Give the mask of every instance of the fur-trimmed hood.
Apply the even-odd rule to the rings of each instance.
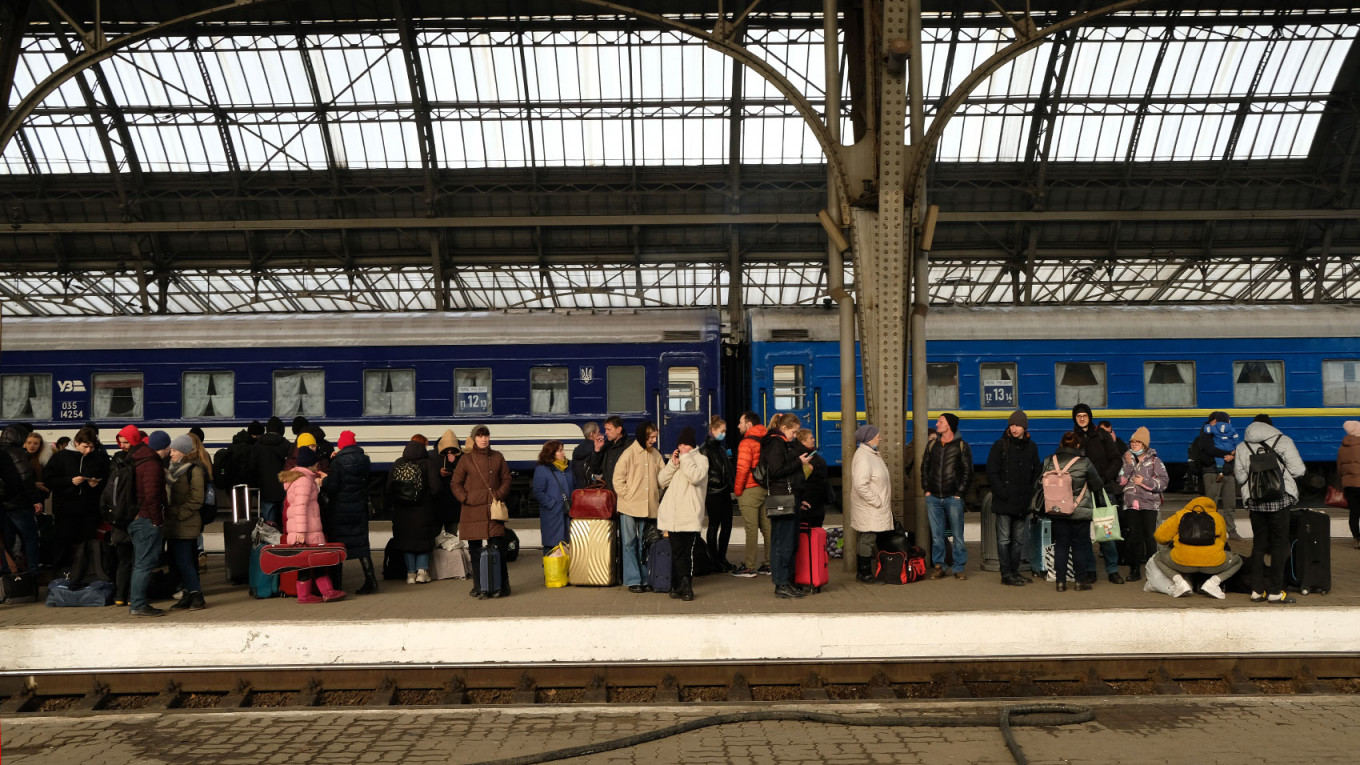
[[[299,479],[304,478],[313,478],[314,474],[310,469],[301,467],[297,467],[280,472],[277,477],[280,483],[286,486]]]

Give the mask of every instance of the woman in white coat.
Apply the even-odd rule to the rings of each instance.
[[[692,587],[693,569],[693,551],[702,530],[706,529],[705,510],[709,464],[707,457],[697,449],[696,436],[693,428],[685,427],[680,434],[677,447],[659,474],[658,483],[666,490],[658,509],[657,522],[659,530],[666,532],[671,543],[672,565],[672,582],[671,597],[688,601],[695,599]]]
[[[893,518],[890,507],[891,487],[886,463],[879,454],[880,430],[875,426],[866,423],[855,431],[857,447],[851,465],[852,489],[850,493],[852,527],[858,532],[857,553],[857,578],[863,583],[874,583],[874,551],[878,532],[893,530]]]

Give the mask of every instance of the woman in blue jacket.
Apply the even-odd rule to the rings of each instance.
[[[566,457],[564,444],[560,441],[552,440],[545,443],[539,455],[532,481],[532,493],[539,506],[542,548],[545,555],[560,543],[569,542],[568,529],[568,512],[572,493],[575,489],[574,477]]]

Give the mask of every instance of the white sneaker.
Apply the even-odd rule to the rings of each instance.
[[[426,569],[419,569],[415,577],[415,583],[429,583],[431,579]]]
[[[1193,588],[1182,576],[1178,575],[1172,579],[1173,584],[1172,597],[1181,597],[1193,591]]]
[[[1200,591],[1217,599],[1225,599],[1226,596],[1221,587],[1221,582],[1217,576],[1211,577],[1200,586]]]
[[[415,584],[417,581],[417,574],[408,572],[406,579],[406,584]]]

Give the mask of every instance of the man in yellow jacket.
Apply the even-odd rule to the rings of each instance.
[[[1215,503],[1207,497],[1197,497],[1159,526],[1154,535],[1159,544],[1173,544],[1170,550],[1160,550],[1151,560],[1173,583],[1172,597],[1180,597],[1193,591],[1193,586],[1184,578],[1185,574],[1201,573],[1211,575],[1200,588],[1202,592],[1218,599],[1226,598],[1221,584],[1241,568],[1243,561],[1237,554],[1225,550],[1227,531],[1225,520],[1217,511]]]

